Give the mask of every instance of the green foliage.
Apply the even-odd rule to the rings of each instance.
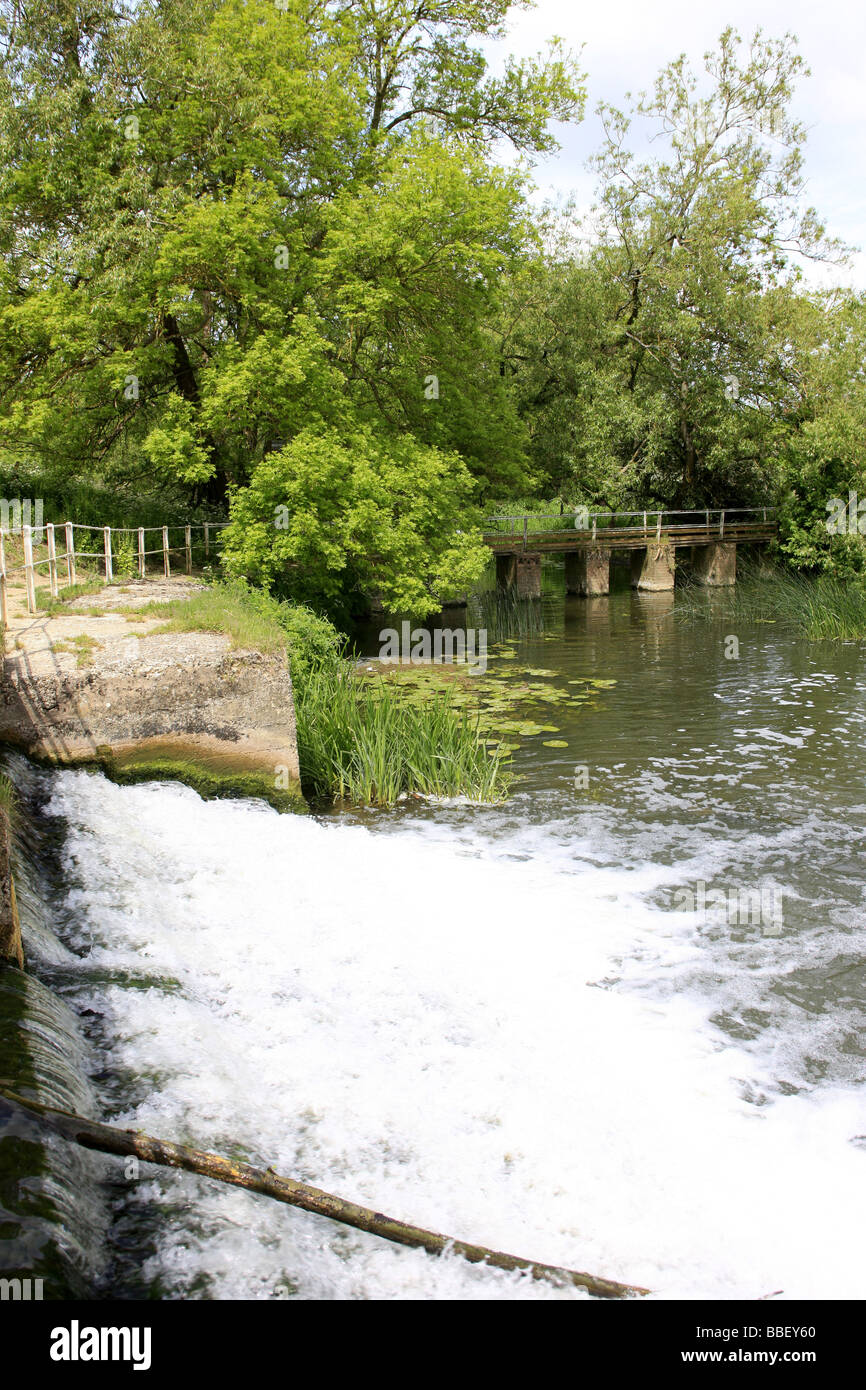
[[[784,450],[803,422],[803,389],[816,343],[816,302],[802,291],[795,252],[824,259],[837,254],[811,210],[803,210],[802,129],[787,114],[794,85],[804,65],[791,40],[774,41],[757,35],[747,47],[728,29],[697,75],[681,57],[661,72],[652,91],[637,100],[630,115],[604,107],[605,139],[594,164],[599,181],[598,233],[591,244],[569,220],[548,227],[546,256],[513,277],[502,319],[503,351],[510,362],[542,485],[607,507],[771,504],[784,489]],[[633,120],[647,127],[662,154],[641,162],[627,148]],[[826,439],[814,444],[826,459]]]
[[[8,499],[42,499],[44,520],[62,523],[69,520],[82,526],[110,526],[114,528],[180,524],[214,515],[212,509],[191,507],[190,498],[177,489],[164,484],[156,496],[117,481],[108,486],[87,478],[65,477],[15,461],[7,454],[0,454],[0,495]],[[77,531],[76,548],[88,544],[85,531]],[[98,534],[89,547],[94,550],[102,545],[102,536]]]
[[[866,296],[835,291],[802,303],[799,327],[799,403],[791,427],[780,444],[784,491],[780,521],[780,556],[796,567],[848,576],[866,572],[866,516],[858,509],[866,494]],[[842,504],[849,513],[839,525],[838,511]],[[848,503],[852,492],[853,510]]]
[[[532,217],[526,200],[528,160],[554,146],[549,123],[581,117],[584,76],[557,42],[545,56],[488,72],[483,45],[504,34],[508,0],[210,0],[0,3],[0,445],[8,495],[45,497],[48,516],[98,524],[171,524],[232,509],[229,568],[295,599],[347,614],[365,592],[421,616],[479,573],[478,509],[495,496],[550,495],[602,509],[774,504],[783,508],[779,555],[795,566],[847,575],[865,569],[860,536],[828,533],[825,508],[832,497],[866,492],[863,296],[806,291],[797,257],[832,259],[841,253],[804,202],[803,131],[789,111],[804,66],[794,41],[724,32],[697,72],[680,56],[626,112],[605,106],[592,234],[571,215]],[[631,150],[633,129],[652,135],[653,157],[640,160]],[[509,169],[495,156],[503,136],[527,158]],[[11,485],[35,470],[40,489]],[[286,527],[273,526],[275,507],[287,508]]]
[[[584,95],[579,73],[557,44],[546,59],[510,64],[502,79],[489,76],[478,44],[502,31],[506,0],[389,0],[389,4],[306,0],[187,0],[114,6],[99,0],[85,12],[71,0],[52,0],[48,7],[7,6],[1,28],[7,49],[0,77],[0,199],[5,267],[0,278],[0,442],[69,473],[96,459],[111,475],[158,478],[221,499],[277,438],[286,440],[312,419],[352,410],[398,427],[422,418],[424,372],[438,370],[451,382],[455,408],[430,422],[430,438],[507,477],[522,463],[516,420],[500,422],[499,406],[509,410],[483,324],[502,272],[525,239],[519,178],[494,167],[489,149],[503,135],[528,154],[552,148],[548,122],[580,115]]]
[[[424,616],[436,610],[444,600],[466,590],[482,572],[488,557],[477,524],[473,481],[461,458],[421,444],[407,435],[385,436],[366,427],[346,436],[333,429],[308,427],[280,452],[267,455],[256,468],[249,485],[232,496],[232,525],[224,537],[223,558],[227,571],[268,587],[278,583],[281,591],[296,600],[319,599],[332,605],[349,589],[380,596],[388,609]]]
[[[381,805],[392,804],[403,796],[424,795],[443,797],[465,796],[478,801],[496,801],[505,796],[510,779],[507,760],[500,748],[490,750],[480,736],[477,724],[445,691],[417,706],[405,700],[399,688],[380,678],[358,678],[351,661],[327,662],[311,672],[296,700],[297,730],[302,783],[307,794]]]

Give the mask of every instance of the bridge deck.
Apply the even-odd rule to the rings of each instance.
[[[489,518],[485,526],[484,542],[497,554],[532,552],[579,552],[602,548],[631,550],[644,548],[654,543],[667,544],[677,547],[711,545],[719,542],[738,543],[765,543],[776,538],[777,524],[771,509],[740,509],[734,512],[708,512],[698,521],[699,513],[632,513],[579,516],[570,523],[561,517],[517,516]],[[529,529],[546,520],[559,524],[548,529]],[[638,516],[641,524],[630,524]]]

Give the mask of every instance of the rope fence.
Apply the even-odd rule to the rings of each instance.
[[[28,613],[36,614],[36,574],[46,566],[51,597],[57,599],[59,592],[58,572],[64,567],[66,584],[73,587],[78,581],[78,568],[94,564],[108,585],[114,581],[116,564],[131,565],[139,578],[146,578],[149,559],[159,556],[164,577],[171,578],[171,556],[182,555],[185,573],[192,573],[194,551],[198,550],[206,561],[218,549],[221,531],[230,523],[217,521],[180,525],[128,528],[92,526],[68,521],[60,524],[47,523],[39,527],[24,525],[20,527],[23,545],[23,560],[21,564],[7,565],[6,538],[19,533],[19,529],[0,528],[0,618],[4,627],[8,626],[8,578],[23,571]],[[101,537],[101,543],[94,548],[76,538],[82,531]],[[182,544],[171,544],[171,531],[183,533]],[[148,535],[159,534],[160,542],[156,547],[148,546]],[[202,532],[201,540],[192,538],[197,532]],[[132,537],[131,544],[117,539]],[[58,532],[63,539],[58,551]],[[45,546],[45,556],[36,554]],[[132,572],[118,577],[133,578]]]

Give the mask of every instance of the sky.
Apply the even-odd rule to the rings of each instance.
[[[747,40],[759,26],[769,38],[794,33],[812,75],[801,78],[791,111],[809,131],[805,153],[806,201],[817,209],[831,234],[860,249],[849,269],[820,268],[809,276],[817,283],[845,283],[866,289],[866,5],[855,0],[701,0],[596,0],[592,5],[571,0],[539,0],[533,11],[512,10],[506,41],[485,47],[494,70],[507,51],[523,57],[540,52],[549,36],[560,36],[570,48],[581,48],[588,93],[585,119],[578,124],[553,127],[562,148],[538,163],[533,174],[542,197],[576,194],[579,206],[588,209],[593,200],[594,180],[584,163],[601,145],[601,124],[594,111],[599,100],[625,106],[625,92],[651,88],[658,70],[684,51],[698,69],[703,55],[729,23]]]

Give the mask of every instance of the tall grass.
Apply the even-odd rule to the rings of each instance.
[[[722,608],[707,604],[704,590],[703,601],[698,600],[696,587],[686,589],[678,611],[687,618],[710,618],[717,616],[749,622],[771,622],[792,628],[809,640],[853,641],[866,639],[866,583],[860,579],[840,579],[825,575],[813,577],[767,565],[741,565],[739,583],[726,598]]]
[[[485,745],[472,718],[455,706],[450,691],[439,692],[420,705],[408,704],[402,692],[382,678],[359,678],[349,660],[320,664],[296,690],[297,731],[302,785],[308,794],[379,805],[391,805],[405,795],[464,796],[479,802],[502,799],[511,778],[503,754]]]
[[[137,611],[169,620],[161,631],[209,631],[229,634],[233,647],[275,653],[288,650],[294,690],[301,780],[306,795],[382,805],[395,803],[401,795],[466,796],[474,800],[492,801],[504,795],[509,780],[504,758],[480,739],[476,725],[446,691],[418,705],[409,705],[405,693],[381,678],[360,678],[352,661],[344,653],[345,641],[331,624],[308,609],[273,598],[236,580],[206,587],[185,600],[151,604]]]
[[[148,617],[168,619],[155,633],[204,631],[225,634],[230,636],[232,647],[274,654],[287,650],[287,633],[280,621],[280,604],[261,595],[264,602],[257,602],[249,590],[237,585],[217,584],[203,588],[184,599],[148,603],[137,611]]]

